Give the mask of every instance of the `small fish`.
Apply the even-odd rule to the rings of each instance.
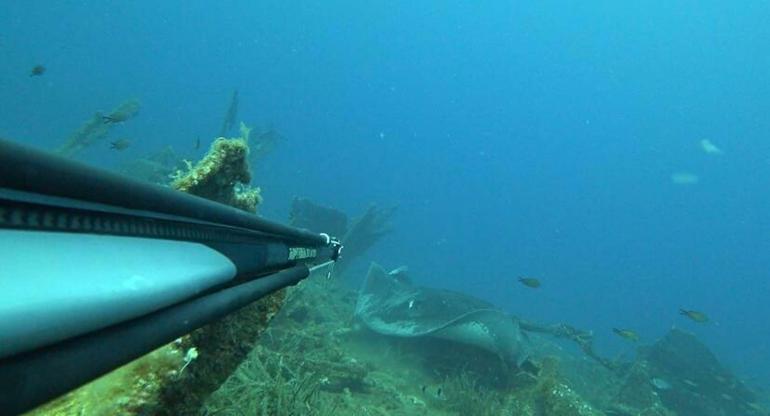
[[[702,323],[708,322],[709,320],[708,316],[704,313],[699,311],[691,310],[680,309],[680,314],[687,317],[695,322]]]
[[[421,388],[422,393],[433,399],[438,400],[442,400],[440,401],[446,400],[446,396],[444,395],[442,387],[433,388],[423,385]]]
[[[412,285],[412,281],[409,277],[408,270],[408,266],[401,266],[391,271],[387,274],[396,281],[402,284]],[[412,300],[409,307],[412,308],[414,301]]]
[[[123,138],[125,139],[119,139],[110,143],[110,149],[113,149],[118,151],[122,151],[126,149],[131,146],[131,141],[128,139]]]
[[[685,384],[689,386],[694,388],[698,387],[698,384],[688,379],[686,379],[682,380],[684,384]]]
[[[629,329],[625,329],[613,328],[613,332],[619,336],[630,341],[635,342],[639,341],[640,339],[639,335],[634,331]]]
[[[201,142],[200,137],[197,137],[196,139],[195,146],[195,150],[199,150],[201,145]]]
[[[117,111],[108,115],[102,116],[102,119],[105,124],[122,122],[128,120],[133,115],[126,112]]]
[[[705,153],[715,155],[720,155],[724,152],[720,149],[709,140],[705,139],[704,139],[700,141],[700,145],[702,149]]]
[[[650,383],[651,383],[653,387],[659,390],[670,390],[672,387],[671,383],[670,383],[664,379],[655,377],[655,378],[650,379]]]
[[[30,77],[39,76],[43,75],[45,73],[46,69],[43,65],[36,65],[31,69],[30,73]]]
[[[520,277],[519,276],[518,281],[524,285],[530,288],[538,288],[541,286],[541,282],[536,278],[526,277]]]

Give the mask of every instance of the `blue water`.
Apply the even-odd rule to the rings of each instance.
[[[770,3],[761,0],[725,1],[353,1],[145,1],[36,1],[5,1],[0,14],[0,135],[51,149],[97,110],[108,111],[132,96],[142,101],[141,115],[115,130],[113,137],[133,137],[135,145],[123,152],[108,151],[106,143],[81,155],[82,160],[110,168],[168,145],[193,155],[196,136],[208,140],[216,135],[232,89],[240,89],[240,120],[278,129],[287,139],[255,169],[255,183],[264,189],[263,216],[285,219],[292,196],[305,196],[352,213],[360,213],[371,203],[399,206],[394,232],[371,253],[371,258],[392,268],[406,263],[419,283],[470,292],[529,319],[566,322],[595,331],[600,352],[612,355],[632,348],[611,333],[611,327],[634,328],[650,343],[674,325],[695,332],[738,374],[770,385],[770,87]],[[678,307],[703,310],[713,323],[699,326],[677,315]],[[696,185],[676,185],[669,176],[676,172],[692,172],[701,179]],[[541,278],[544,287],[534,291],[515,283],[520,274]],[[699,147],[708,138],[725,153],[710,155]],[[44,76],[31,78],[28,71],[38,63],[48,67]]]

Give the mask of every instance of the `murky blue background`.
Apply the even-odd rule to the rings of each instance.
[[[240,89],[240,118],[250,124],[276,127],[287,139],[256,168],[255,183],[264,189],[263,215],[284,220],[292,196],[306,196],[355,214],[372,203],[400,205],[394,232],[371,255],[389,268],[408,263],[418,282],[470,292],[530,319],[567,322],[596,331],[601,352],[612,355],[632,348],[611,333],[611,327],[635,328],[648,343],[675,325],[696,332],[737,374],[770,384],[770,72],[770,4],[766,1],[365,1],[57,1],[4,1],[0,18],[0,136],[54,148],[97,110],[108,111],[132,96],[142,101],[140,116],[115,129],[111,138],[130,137],[135,144],[124,152],[109,151],[106,141],[82,154],[80,159],[110,168],[168,145],[193,158],[196,136],[206,142],[217,134],[232,88]],[[677,315],[678,307],[704,310],[714,322],[699,326]],[[515,282],[520,274],[541,278],[544,287],[532,291]],[[677,186],[670,179],[678,171],[698,175],[698,184]],[[698,143],[707,138],[725,153],[706,154]],[[40,63],[49,68],[43,77],[29,78],[29,68]]]

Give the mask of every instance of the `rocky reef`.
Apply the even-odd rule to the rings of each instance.
[[[622,374],[623,381],[615,401],[619,405],[615,407],[615,415],[634,415],[645,410],[649,414],[675,414],[681,416],[716,416],[721,415],[756,416],[769,414],[757,403],[757,395],[734,375],[721,365],[712,352],[692,334],[678,329],[672,329],[662,338],[653,344],[641,347],[638,359]],[[671,413],[650,413],[652,410],[663,408],[670,409]]]

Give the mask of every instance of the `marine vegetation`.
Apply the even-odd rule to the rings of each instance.
[[[119,414],[123,415],[138,414],[141,409],[157,400],[162,386],[175,380],[179,371],[184,364],[184,353],[179,342],[166,345],[95,380],[28,413],[29,416],[66,415],[98,415]]]
[[[96,113],[68,137],[65,143],[56,150],[56,153],[68,157],[73,157],[84,149],[105,138],[108,134],[113,122],[105,123],[105,117],[100,113]],[[122,103],[111,112],[109,117],[116,117],[121,118],[123,122],[136,115],[140,107],[140,103],[136,100],[132,99]]]
[[[642,346],[636,361],[616,364],[612,370],[594,360],[586,360],[580,355],[567,352],[550,338],[531,334],[534,367],[526,369],[500,365],[499,357],[474,346],[448,343],[440,339],[385,337],[372,332],[350,319],[358,294],[317,275],[291,289],[285,304],[244,363],[205,404],[205,415],[268,414],[398,415],[623,416],[713,416],[717,415],[766,416],[753,393],[717,362],[713,355],[691,334],[676,329],[652,345]]]
[[[204,414],[211,415],[408,415],[576,415],[604,415],[580,395],[560,373],[558,360],[549,358],[541,360],[538,374],[516,369],[504,370],[496,356],[470,346],[453,345],[432,339],[405,339],[382,337],[369,331],[350,320],[356,297],[355,291],[346,290],[318,275],[291,289],[285,304],[248,358],[230,378],[206,401]]]
[[[251,181],[251,176],[248,159],[249,147],[248,143],[250,130],[242,124],[241,137],[232,139],[218,138],[212,144],[207,154],[194,166],[188,162],[188,169],[184,172],[178,170],[171,185],[175,189],[232,206],[250,212],[255,212],[262,199],[259,188],[253,188],[248,185]]]
[[[186,167],[183,158],[178,154],[174,150],[171,146],[165,146],[160,150],[148,156],[124,162],[119,168],[120,172],[127,176],[160,185],[168,185],[170,182],[174,173]]]

